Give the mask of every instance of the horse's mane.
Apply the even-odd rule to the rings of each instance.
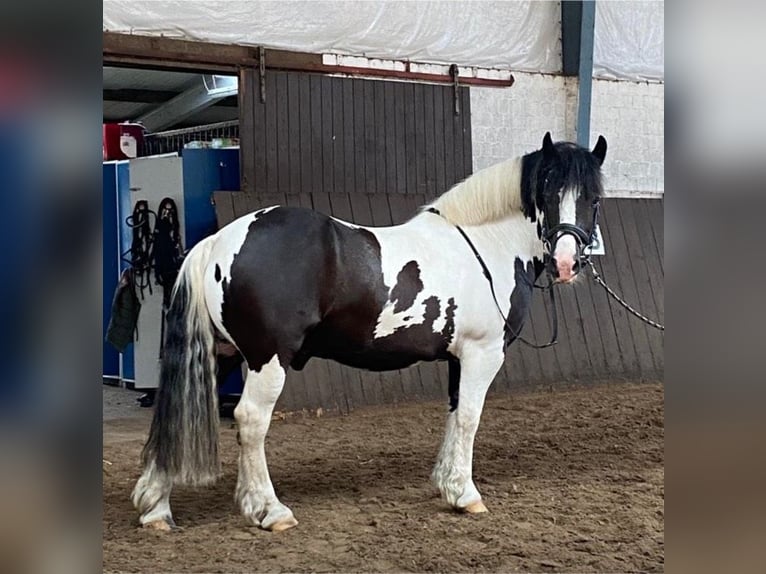
[[[479,225],[507,217],[515,212],[522,212],[534,221],[535,197],[542,184],[541,180],[545,175],[543,151],[539,150],[521,157],[510,159],[481,170],[454,186],[423,209],[435,208],[449,221],[455,225]],[[588,150],[568,141],[554,144],[558,155],[556,171],[561,178],[562,189],[580,188],[586,193],[588,198],[602,196],[603,190],[599,161]]]
[[[514,212],[520,211],[522,207],[521,188],[522,163],[521,158],[514,158],[483,169],[470,176],[450,189],[424,208],[435,208],[451,223],[457,225],[478,225],[503,218]]]

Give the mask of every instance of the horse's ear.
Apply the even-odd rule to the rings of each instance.
[[[544,158],[549,159],[554,159],[558,154],[554,146],[551,136],[550,132],[546,132],[543,141],[542,149]]]
[[[599,165],[602,165],[606,155],[607,149],[607,142],[605,138],[601,135],[600,135],[594,148],[592,153],[598,161]]]

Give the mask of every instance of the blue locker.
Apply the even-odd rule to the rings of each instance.
[[[119,352],[105,340],[107,328],[110,320],[112,298],[118,283],[119,273],[119,261],[118,257],[119,249],[117,201],[117,165],[113,162],[103,163],[103,199],[102,225],[103,243],[103,291],[102,374],[103,378],[120,381],[120,361]]]
[[[120,274],[130,265],[122,259],[122,254],[130,248],[132,240],[132,233],[125,223],[125,219],[132,214],[132,206],[130,200],[130,174],[128,161],[122,161],[117,164],[116,178],[117,182],[117,203],[119,238],[119,248],[118,257]],[[134,347],[131,343],[122,355],[121,360],[121,380],[133,382],[135,378],[134,355]]]

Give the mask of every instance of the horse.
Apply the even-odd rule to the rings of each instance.
[[[448,361],[449,412],[432,479],[448,505],[461,512],[480,513],[488,511],[472,478],[473,445],[487,390],[504,361],[506,348],[519,335],[529,310],[535,281],[545,271],[555,283],[571,283],[583,266],[583,254],[592,239],[602,190],[601,169],[608,145],[601,135],[592,151],[570,142],[553,142],[548,131],[540,149],[476,172],[435,199],[403,224],[385,227],[364,227],[303,208],[272,206],[241,217],[198,243],[186,256],[175,284],[167,317],[166,337],[154,415],[142,455],[143,471],[131,495],[143,526],[167,531],[175,526],[169,500],[173,484],[200,486],[212,483],[220,473],[217,448],[219,418],[216,389],[216,349],[229,348],[246,362],[247,373],[242,395],[234,411],[240,447],[235,500],[247,523],[276,532],[296,526],[295,514],[276,497],[267,466],[264,443],[275,404],[284,386],[287,368],[302,369],[311,357],[328,358],[349,366],[376,371],[401,369],[420,361]]]

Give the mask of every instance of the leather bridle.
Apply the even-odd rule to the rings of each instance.
[[[600,202],[597,198],[593,204],[593,215],[590,233],[575,224],[565,223],[559,223],[548,230],[547,225],[548,217],[546,213],[543,219],[541,239],[544,247],[544,258],[546,266],[553,256],[558,241],[565,235],[570,235],[574,237],[577,247],[577,257],[579,265],[579,269],[583,269],[589,260],[590,254],[585,252],[592,245],[595,238],[600,208]]]

